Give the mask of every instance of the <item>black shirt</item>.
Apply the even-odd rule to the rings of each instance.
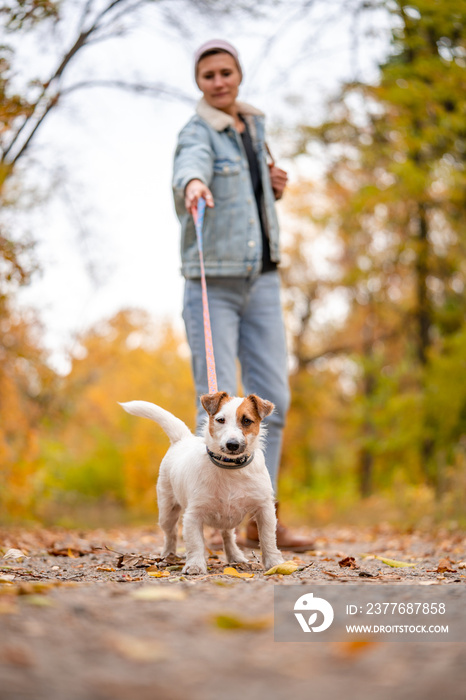
[[[261,228],[262,240],[262,272],[270,271],[277,268],[277,264],[271,260],[269,240],[263,218],[263,189],[259,165],[253,145],[252,139],[246,122],[243,117],[239,115],[245,126],[244,130],[241,134],[242,141],[247,156],[252,186],[255,198]]]

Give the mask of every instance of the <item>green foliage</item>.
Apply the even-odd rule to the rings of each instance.
[[[301,183],[289,205],[311,224],[312,236],[318,241],[329,236],[335,250],[332,280],[319,279],[317,272],[307,288],[296,283],[291,270],[306,259],[306,248],[301,239],[289,252],[289,269],[284,273],[290,299],[299,300],[288,309],[299,338],[297,383],[303,382],[302,371],[316,378],[333,365],[336,377],[328,389],[342,400],[329,411],[322,403],[319,426],[325,419],[333,424],[333,446],[321,447],[309,428],[305,437],[308,461],[328,460],[327,485],[331,483],[335,459],[334,444],[347,443],[354,477],[358,477],[362,495],[388,488],[399,480],[404,486],[426,483],[440,494],[460,482],[466,453],[464,373],[466,308],[466,2],[421,0],[407,6],[400,2],[386,2],[394,18],[392,54],[381,68],[377,85],[348,84],[329,107],[329,119],[319,127],[302,126],[300,151],[312,153],[315,143],[326,149],[328,167],[323,183],[314,183],[310,192]],[[310,334],[303,325],[302,308],[325,307],[337,287],[348,307],[344,322]],[[316,424],[315,406],[306,410],[304,400],[299,419]],[[312,313],[307,313],[304,323],[316,327]],[[310,404],[314,396],[310,390],[306,398]],[[296,465],[290,471],[299,474],[301,469]],[[350,377],[349,388],[341,390]]]

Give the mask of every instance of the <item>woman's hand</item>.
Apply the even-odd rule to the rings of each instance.
[[[273,164],[269,165],[271,182],[272,189],[274,193],[275,199],[278,200],[282,197],[284,190],[287,184],[288,177],[286,171],[282,170]]]
[[[197,208],[197,203],[200,198],[204,198],[207,206],[213,208],[214,206],[214,202],[212,194],[208,187],[200,180],[196,179],[192,179],[185,188],[185,206],[187,211],[192,214],[193,208]]]

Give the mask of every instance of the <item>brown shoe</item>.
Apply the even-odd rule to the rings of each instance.
[[[213,529],[210,534],[206,538],[206,544],[209,549],[215,550],[223,548],[223,540],[220,529]]]
[[[301,553],[315,548],[315,543],[311,540],[303,536],[292,533],[290,529],[283,525],[278,518],[278,504],[276,504],[277,518],[277,547],[282,550],[292,551],[297,553]],[[259,547],[259,536],[256,521],[252,518],[247,522],[246,533],[246,538],[237,538],[237,543],[239,546],[256,548]]]
[[[209,549],[214,550],[219,550],[224,548],[224,544],[221,532],[221,530],[217,529],[213,529],[210,533],[206,538],[206,545]],[[235,531],[238,538],[239,535],[239,530],[237,528]]]

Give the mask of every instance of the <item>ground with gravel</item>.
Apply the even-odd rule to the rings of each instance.
[[[302,554],[285,553],[286,560],[294,562],[293,573],[265,575],[258,550],[246,550],[250,562],[228,573],[221,549],[209,548],[207,576],[182,575],[182,549],[167,561],[160,558],[162,537],[156,529],[124,528],[111,530],[73,531],[39,529],[5,529],[0,531],[0,700],[86,700],[219,698],[301,698],[318,697],[352,699],[376,691],[379,698],[464,698],[466,685],[466,642],[387,642],[365,638],[332,643],[280,643],[274,641],[273,615],[273,587],[324,583],[339,587],[397,585],[465,587],[466,579],[466,540],[463,532],[400,532],[388,526],[368,529],[326,528],[313,532],[315,549]]]

